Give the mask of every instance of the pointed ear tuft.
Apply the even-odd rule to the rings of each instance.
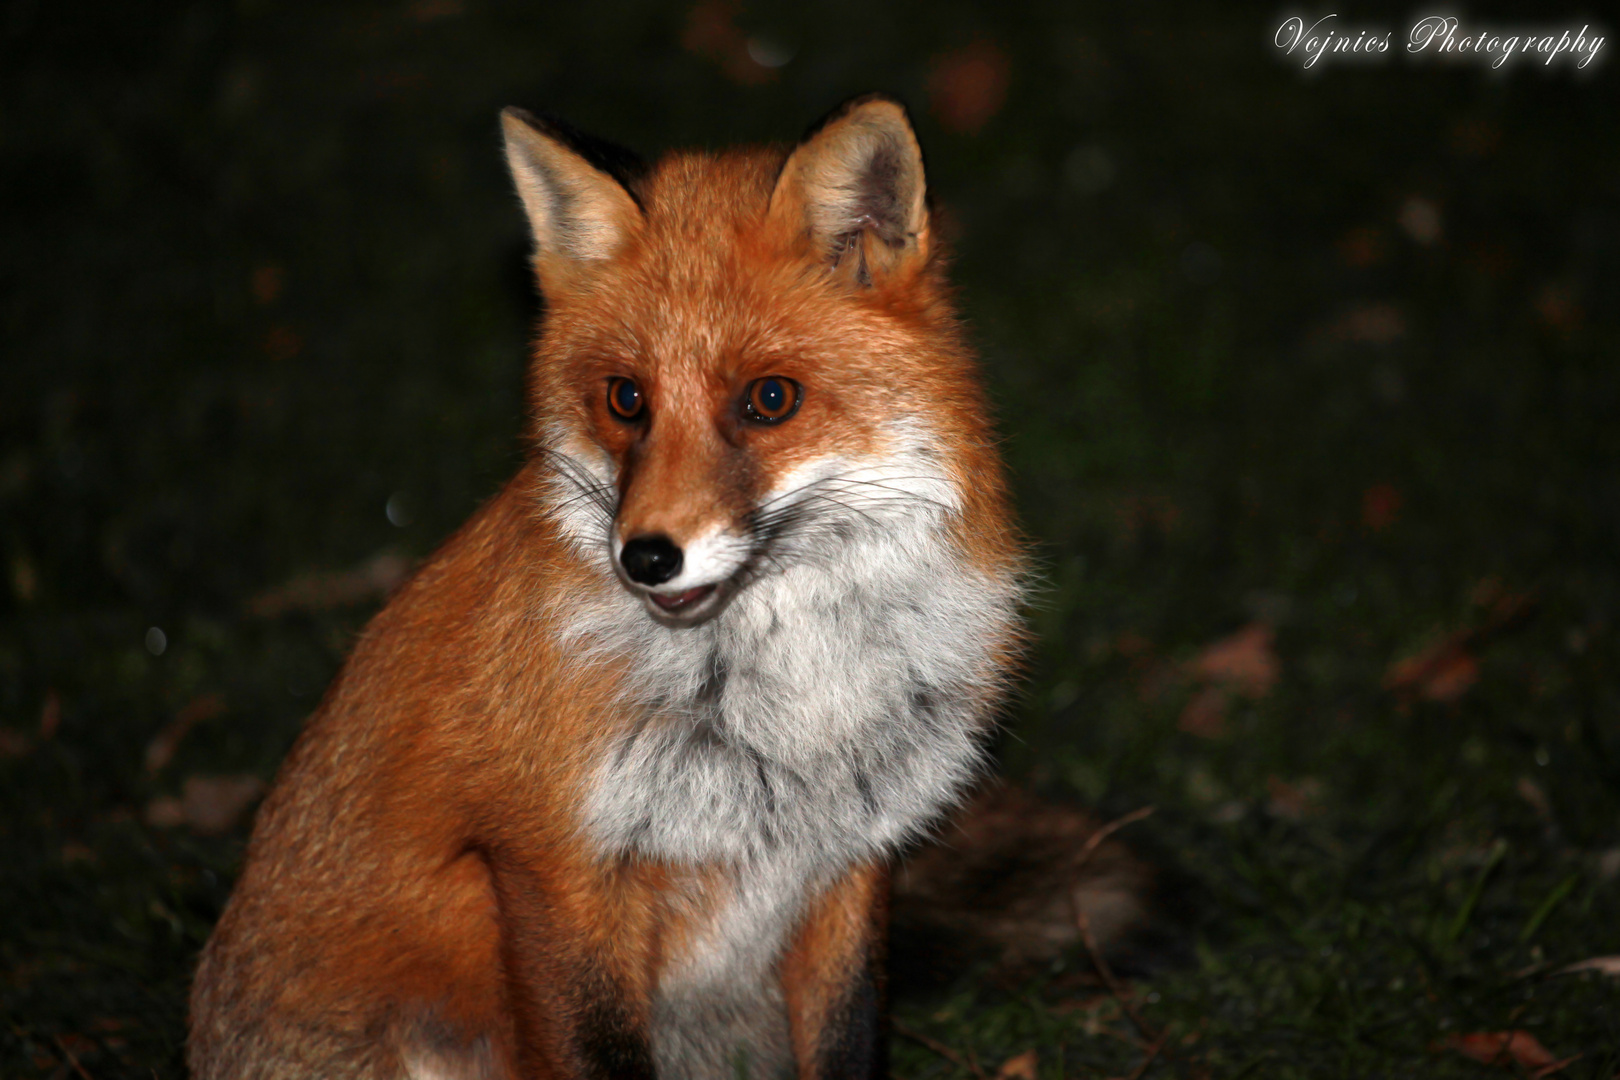
[[[547,286],[589,271],[590,263],[611,258],[640,226],[643,214],[630,186],[646,169],[635,155],[615,145],[587,136],[553,118],[536,116],[520,109],[506,108],[501,115],[507,161],[519,196],[528,215],[535,244],[535,263]]]
[[[891,97],[873,94],[851,100],[832,112],[809,132],[786,160],[771,199],[769,218],[799,243],[807,236],[815,257],[851,282],[863,286],[926,262],[929,248],[929,225],[922,154],[904,107]]]

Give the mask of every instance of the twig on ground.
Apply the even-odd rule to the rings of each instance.
[[[919,1044],[933,1051],[954,1064],[969,1071],[979,1080],[987,1080],[986,1074],[971,1055],[964,1057],[949,1046],[920,1032],[915,1031],[896,1021],[891,1021],[891,1027],[894,1032]]]
[[[1093,962],[1110,991],[1145,1038],[1152,1042],[1161,1041],[1161,1033],[1146,1022],[1131,999],[1128,990],[1114,974],[1104,958],[1091,928],[1089,919],[1076,902],[1075,916],[1079,930]]]
[[[1165,1049],[1166,1035],[1147,1023],[1131,999],[1128,990],[1114,974],[1105,959],[1077,894],[1071,894],[1070,899],[1076,924],[1094,966],[1112,995],[1118,1002],[1148,1043],[1146,1057],[1126,1080],[1138,1080],[1162,1051],[1168,1059],[1169,1054]],[[1081,850],[1076,865],[1083,865],[1107,837],[1125,826],[1149,816],[1156,808],[1147,806],[1122,816],[1099,829]]]
[[[1080,851],[1075,863],[1075,869],[1085,865],[1100,846],[1109,836],[1126,826],[1149,816],[1155,811],[1155,806],[1149,805],[1124,815],[1098,829],[1087,841]]]
[[[94,1080],[91,1076],[60,1037],[53,1035],[53,1040],[64,1056],[67,1062],[83,1080]]]

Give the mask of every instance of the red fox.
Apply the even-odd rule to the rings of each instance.
[[[530,451],[520,473],[418,571],[370,625],[294,748],[258,818],[241,879],[202,957],[191,1000],[190,1067],[197,1080],[304,1078],[849,1077],[885,1074],[884,959],[889,859],[955,804],[983,766],[985,733],[1020,651],[1021,553],[973,359],[950,303],[917,140],[902,105],[873,95],[839,108],[793,148],[669,154],[652,166],[556,121],[509,109],[502,115],[507,160],[530,225],[546,313],[532,357]]]

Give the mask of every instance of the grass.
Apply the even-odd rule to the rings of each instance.
[[[148,806],[200,775],[270,775],[370,611],[368,603],[256,616],[253,599],[302,575],[427,554],[516,464],[525,333],[536,311],[522,269],[523,228],[499,165],[494,112],[523,103],[645,149],[789,137],[841,97],[880,86],[912,100],[1040,566],[1032,676],[1001,747],[1007,773],[1116,815],[1152,803],[1158,811],[1123,834],[1173,874],[1180,962],[1132,972],[1131,998],[1165,1041],[1146,1076],[1486,1076],[1443,1042],[1455,1033],[1526,1029],[1588,1080],[1620,1073],[1620,982],[1559,967],[1620,950],[1620,639],[1616,639],[1620,372],[1613,363],[1620,242],[1612,80],[1393,64],[1302,77],[1270,56],[1271,9],[886,6],[750,7],[735,18],[743,38],[693,36],[687,11],[628,0],[580,11],[475,3],[273,6],[238,4],[11,5],[0,23],[0,319],[6,354],[0,377],[0,1075],[179,1076],[185,988],[197,952],[228,893],[245,838],[147,825]],[[1040,1078],[1127,1076],[1144,1064],[1146,1041],[1079,955],[1015,985],[985,973],[898,1009],[901,1023],[986,1070],[1035,1048]],[[1231,692],[1217,723],[1188,723],[1203,649],[1255,623],[1270,627],[1278,674],[1262,693]],[[1005,59],[1007,98],[976,134],[952,130],[936,109],[951,53],[977,43]],[[1392,665],[1445,641],[1461,642],[1449,683],[1390,684]],[[945,1055],[901,1037],[895,1071],[913,1080],[971,1074]],[[189,705],[216,694],[167,764],[148,770],[146,748]],[[736,59],[748,34],[793,54],[769,77]]]

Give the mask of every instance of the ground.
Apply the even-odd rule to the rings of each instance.
[[[8,4],[0,21],[0,613],[0,1072],[7,1076],[179,1077],[188,974],[239,865],[249,806],[385,589],[497,487],[517,462],[525,340],[537,308],[523,271],[524,227],[499,163],[496,110],[519,103],[643,149],[790,138],[842,97],[885,88],[911,101],[1039,567],[1030,676],[999,745],[1007,775],[1110,816],[1155,807],[1119,833],[1165,870],[1171,942],[1105,987],[1081,954],[1014,982],[985,972],[899,1007],[895,1067],[901,1077],[1008,1076],[1481,1076],[1571,1059],[1562,1076],[1606,1080],[1620,1072],[1620,978],[1567,965],[1620,953],[1620,486],[1620,368],[1614,363],[1620,248],[1615,73],[1604,55],[1585,73],[1387,60],[1303,71],[1272,43],[1282,16],[1269,7],[934,3],[500,5],[472,0],[286,5],[239,3]],[[1517,1064],[1479,1065],[1481,1033],[1517,1032]],[[1408,11],[1358,14],[1402,36]]]

